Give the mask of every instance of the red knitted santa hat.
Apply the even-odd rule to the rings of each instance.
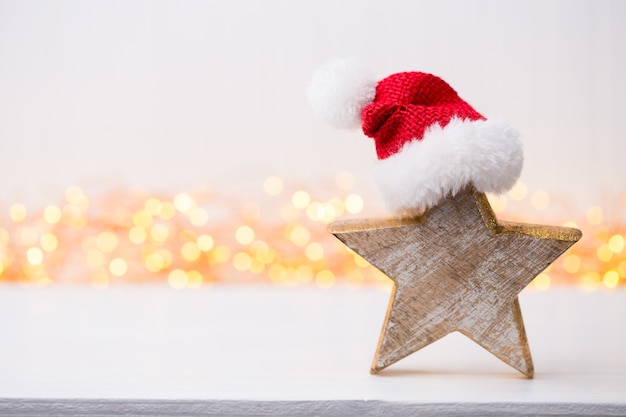
[[[522,169],[523,153],[518,133],[505,122],[485,118],[459,97],[455,90],[439,77],[421,72],[406,72],[395,74],[377,82],[359,65],[352,61],[336,60],[328,63],[315,74],[308,93],[312,106],[329,122],[339,128],[361,127],[366,135],[374,139],[379,160],[372,171],[374,184],[388,210],[397,216],[418,214],[435,205],[445,196],[455,193],[472,183],[479,191],[501,193],[508,191],[518,179]]]

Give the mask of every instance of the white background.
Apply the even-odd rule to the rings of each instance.
[[[266,175],[279,174],[287,183],[333,177],[341,169],[356,173],[357,189],[369,191],[369,171],[375,159],[373,142],[360,132],[333,131],[313,114],[306,101],[305,90],[313,70],[332,57],[353,57],[367,64],[381,78],[398,71],[417,70],[439,74],[484,116],[504,118],[523,132],[526,162],[522,179],[531,188],[569,196],[583,205],[612,203],[626,187],[626,130],[624,123],[626,88],[626,1],[585,1],[261,1],[14,1],[0,1],[0,202],[58,198],[67,185],[105,184],[144,187],[150,190],[182,190],[203,185],[240,194],[245,187],[258,186]]]

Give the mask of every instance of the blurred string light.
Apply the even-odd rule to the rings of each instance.
[[[327,187],[328,198],[320,198],[301,188],[290,188],[280,178],[273,176],[264,180],[262,187],[265,194],[262,201],[244,204],[213,192],[181,193],[171,196],[145,194],[122,190],[112,192],[97,199],[89,198],[83,190],[74,186],[67,188],[64,201],[56,205],[48,205],[38,211],[17,202],[0,211],[0,281],[18,283],[25,286],[55,283],[90,283],[97,288],[105,288],[114,283],[165,282],[177,289],[205,286],[218,282],[269,282],[280,285],[313,284],[327,289],[340,280],[351,285],[376,283],[389,284],[384,275],[373,268],[327,233],[326,224],[345,214],[358,214],[364,209],[363,198],[351,191],[354,181],[351,174],[344,172],[337,176],[334,187]]]
[[[25,286],[58,283],[90,283],[99,290],[115,283],[164,282],[177,289],[202,287],[218,282],[244,283],[267,282],[279,285],[313,284],[321,288],[329,288],[339,283],[357,286],[367,284],[389,285],[391,281],[362,258],[335,240],[326,230],[326,225],[339,217],[357,217],[364,209],[364,199],[353,191],[354,178],[348,171],[337,174],[333,186],[325,187],[326,196],[319,197],[312,191],[290,186],[277,176],[267,177],[262,184],[265,197],[254,203],[241,203],[214,192],[179,193],[173,196],[151,195],[122,190],[109,193],[96,199],[88,197],[82,189],[74,186],[67,188],[64,201],[36,210],[19,203],[0,207],[0,281],[18,283]],[[626,288],[626,276],[624,211],[626,200],[626,194],[622,205],[615,210],[618,220],[607,224],[606,214],[600,206],[589,207],[580,218],[567,221],[562,225],[583,228],[584,238],[536,278],[531,286],[537,290],[545,290],[554,286],[576,284],[587,290]],[[495,212],[506,220],[525,221],[523,217],[511,218],[511,206],[526,204],[523,213],[541,212],[542,222],[549,223],[550,217],[546,214],[557,202],[545,191],[532,191],[519,182],[506,196],[489,196]],[[573,213],[558,212],[559,218]]]

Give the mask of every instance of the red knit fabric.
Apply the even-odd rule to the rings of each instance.
[[[377,154],[379,159],[384,159],[398,152],[408,142],[414,140],[421,140],[426,129],[437,122],[441,127],[445,127],[453,117],[472,120],[482,120],[486,119],[459,97],[455,90],[439,77],[429,74],[418,72],[405,72],[392,75],[384,79],[377,84],[375,98],[372,104],[365,107],[362,112],[362,127],[365,134],[375,140]]]

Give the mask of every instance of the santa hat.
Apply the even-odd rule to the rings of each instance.
[[[523,151],[518,132],[505,122],[484,117],[458,96],[455,90],[439,77],[421,72],[405,72],[392,75],[378,82],[364,68],[354,61],[336,60],[328,63],[315,73],[307,95],[315,110],[332,125],[338,128],[361,128],[365,134],[374,139],[378,160],[373,169],[373,182],[387,210],[398,216],[419,214],[438,203],[444,197],[454,194],[471,184],[480,192],[505,193],[515,184],[521,172],[523,161]]]

